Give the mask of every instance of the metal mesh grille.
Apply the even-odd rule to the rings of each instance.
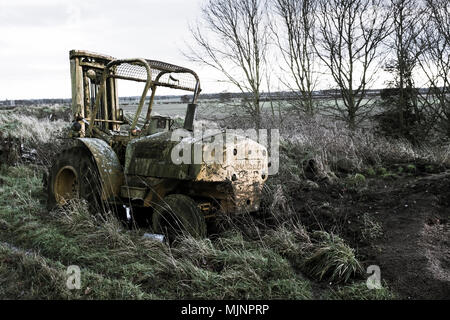
[[[115,74],[118,76],[133,79],[144,81],[148,80],[147,79],[147,72],[145,67],[128,63],[120,63],[116,68]]]
[[[196,84],[196,79],[190,70],[188,69],[162,62],[153,60],[147,60],[152,72],[152,81],[158,85],[163,86],[187,90],[194,91]],[[124,62],[120,64],[116,67],[115,74],[116,77],[132,80],[143,81],[147,81],[147,72],[144,66]]]

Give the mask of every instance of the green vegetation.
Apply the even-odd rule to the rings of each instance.
[[[2,232],[0,237],[1,245],[1,268],[7,270],[20,270],[6,272],[5,284],[2,288],[1,297],[32,298],[89,298],[93,299],[112,298],[130,299],[155,298],[257,299],[262,298],[308,299],[312,297],[309,281],[297,274],[288,261],[266,244],[247,240],[239,233],[228,234],[216,241],[206,240],[183,239],[171,249],[166,245],[141,238],[142,231],[126,230],[116,218],[108,215],[104,218],[90,214],[84,204],[74,203],[63,210],[47,213],[42,203],[45,199],[41,183],[40,170],[28,166],[6,167],[2,166],[0,176],[2,182],[0,198]],[[65,288],[65,272],[68,265],[80,265],[82,272],[82,290],[70,292]],[[21,279],[21,287],[12,286],[11,281]],[[22,291],[26,292],[26,296],[19,296]],[[16,247],[25,249],[14,249],[8,245]],[[10,203],[15,196],[18,200]]]
[[[377,221],[370,215],[368,213],[364,213],[362,216],[363,230],[362,228],[361,232],[363,239],[368,240],[372,240],[380,238],[383,234],[383,232],[381,224]]]
[[[368,289],[365,282],[356,282],[352,284],[335,290],[331,290],[330,299],[345,300],[392,300],[398,297],[388,288],[386,284],[380,289]]]
[[[416,171],[416,166],[413,164],[408,164],[406,167],[406,171],[410,173],[415,173]]]
[[[342,282],[347,282],[352,276],[360,274],[363,271],[361,265],[355,256],[355,251],[351,248],[338,236],[321,231],[316,231],[311,235],[317,244],[313,249],[311,253],[304,262],[303,269],[310,275],[318,280],[327,279],[333,283]]]
[[[74,203],[63,209],[48,213],[44,207],[45,194],[42,188],[42,172],[39,167],[20,165],[13,167],[2,166],[0,170],[0,228],[0,269],[3,273],[0,298],[65,299],[177,299],[181,298],[230,299],[309,299],[313,297],[311,283],[298,269],[305,270],[305,274],[319,275],[318,279],[328,278],[332,281],[347,281],[357,270],[359,263],[354,259],[353,251],[338,237],[324,233],[313,233],[315,241],[311,241],[307,232],[301,227],[282,225],[266,232],[260,240],[247,238],[240,230],[228,231],[216,240],[183,238],[171,248],[164,244],[142,238],[143,231],[127,230],[113,215],[95,216],[88,212],[85,203]],[[69,265],[79,265],[82,273],[82,289],[70,291],[64,287],[67,279],[66,270]]]
[[[371,177],[372,177],[376,176],[376,172],[374,168],[370,166],[366,169],[366,174]]]
[[[288,261],[264,242],[244,240],[241,232],[225,235],[216,241],[187,238],[181,240],[170,249],[167,245],[142,238],[142,231],[126,230],[115,217],[108,215],[104,218],[90,214],[84,204],[74,203],[63,210],[46,213],[42,202],[45,198],[41,183],[40,170],[26,166],[8,167],[2,166],[0,176],[2,183],[0,198],[2,232],[0,238],[3,243],[1,247],[1,268],[20,272],[6,272],[7,276],[0,297],[21,297],[19,292],[27,292],[27,298],[90,298],[94,299],[109,298],[131,299],[150,298],[260,299],[265,298],[306,299],[312,297],[309,281],[297,274]],[[77,293],[65,289],[65,270],[68,265],[79,265],[82,271],[82,289]],[[9,282],[18,279],[22,280],[20,290]],[[15,197],[19,199],[12,204],[10,199]],[[10,245],[27,249],[12,249]],[[31,250],[28,256],[26,250]]]
[[[22,114],[8,111],[0,114],[3,133],[9,133],[21,139],[25,145],[45,149],[47,153],[38,153],[34,164],[19,163],[10,166],[0,165],[0,255],[0,298],[41,299],[308,299],[316,298],[339,299],[376,299],[395,297],[388,288],[371,292],[353,282],[363,274],[363,265],[358,260],[358,253],[341,234],[316,228],[308,228],[299,220],[294,201],[299,198],[299,192],[314,192],[327,184],[347,183],[359,188],[370,183],[369,178],[391,174],[384,166],[394,159],[404,163],[412,163],[419,152],[368,136],[349,133],[345,128],[329,129],[318,120],[311,122],[296,119],[297,127],[284,123],[281,131],[280,168],[278,175],[271,177],[265,187],[262,212],[264,220],[249,214],[230,222],[215,238],[199,240],[188,238],[179,239],[172,247],[143,237],[144,230],[128,229],[111,214],[91,215],[83,202],[73,203],[63,209],[49,212],[45,208],[46,196],[42,179],[47,161],[42,161],[41,157],[51,158],[51,152],[57,152],[55,137],[69,124],[62,120],[50,120],[53,109],[41,111],[29,110]],[[370,216],[363,215],[361,233],[368,242],[382,235],[381,225]],[[80,291],[66,289],[67,269],[70,265],[80,265],[82,275]],[[331,283],[331,288],[322,288],[314,284],[321,281]],[[232,123],[237,126],[241,125],[238,119]],[[339,168],[351,171],[342,174]]]
[[[359,187],[364,186],[366,183],[366,179],[364,175],[360,173],[356,173],[356,174],[348,176],[347,178],[347,182],[350,186]]]

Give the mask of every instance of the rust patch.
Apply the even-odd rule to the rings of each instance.
[[[113,149],[104,141],[96,138],[79,138],[78,140],[80,141],[89,149],[93,156],[97,165],[102,182],[102,198],[106,200],[113,196],[118,196],[120,193],[120,187],[123,183],[124,178],[123,169],[117,156]]]

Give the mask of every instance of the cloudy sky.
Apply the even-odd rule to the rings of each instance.
[[[74,49],[87,50],[110,55],[119,58],[129,58],[140,57],[165,61],[194,69],[200,76],[203,92],[237,91],[237,89],[218,81],[221,75],[210,68],[202,67],[191,62],[183,56],[182,51],[187,49],[186,43],[191,42],[189,25],[195,24],[200,17],[200,7],[205,0],[128,0],[118,1],[96,0],[0,0],[0,99],[71,98],[69,62],[69,50]],[[317,89],[323,89],[331,86],[331,76],[324,74],[321,79]],[[387,75],[380,72],[374,87],[382,87]],[[140,89],[131,91],[118,90],[120,95],[141,95]],[[280,90],[280,86],[272,78],[271,91]],[[271,66],[276,66],[278,59],[271,59]],[[163,88],[158,94],[168,94]],[[179,91],[175,94],[184,94]]]
[[[136,0],[118,1],[96,0],[0,0],[0,99],[41,98],[70,98],[69,49],[82,49],[111,55],[120,58],[142,57],[166,61],[193,68],[201,76],[204,92],[213,92],[221,89],[211,76],[209,71],[191,63],[179,52],[190,38],[189,23],[195,22],[198,17],[202,0]]]

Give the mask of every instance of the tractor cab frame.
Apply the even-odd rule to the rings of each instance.
[[[169,117],[152,116],[152,110],[156,91],[158,87],[165,87],[193,92],[192,101],[188,105],[184,125],[184,129],[191,130],[195,116],[197,99],[201,90],[200,81],[196,73],[190,69],[159,61],[139,58],[129,59],[116,59],[110,56],[79,50],[71,50],[70,55],[71,76],[72,84],[72,109],[79,137],[94,137],[98,136],[105,139],[105,134],[109,136],[121,136],[121,125],[126,124],[130,127],[126,130],[128,136],[139,136],[145,133],[154,133],[152,129],[161,128],[170,129],[170,121]],[[118,86],[117,79],[140,82],[145,84],[133,119],[127,119],[119,105]],[[142,126],[139,126],[139,121],[147,101],[147,108]],[[147,96],[149,91],[151,91],[149,100]]]

